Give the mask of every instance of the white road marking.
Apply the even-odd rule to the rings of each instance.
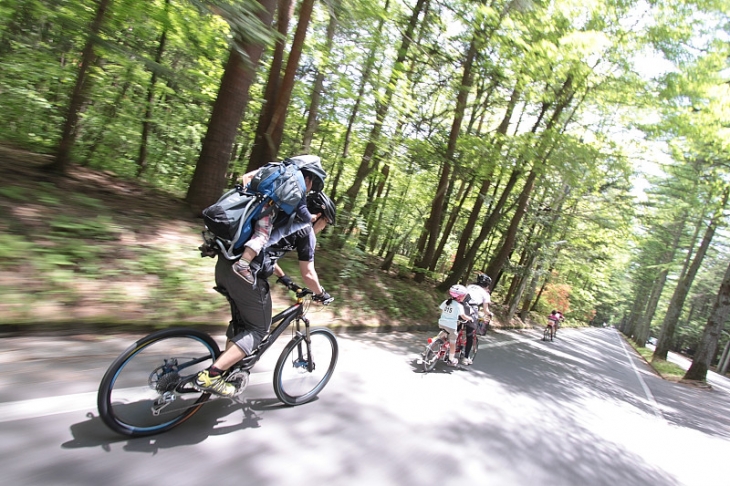
[[[626,344],[622,338],[616,334],[622,346],[622,348],[627,359],[631,365],[634,372],[647,398],[647,400],[657,418],[664,420],[664,417],[653,395],[643,379],[638,369],[635,364],[634,360],[629,353]]]
[[[46,397],[10,402],[0,403],[0,423],[39,418],[61,414],[83,411],[97,413],[97,391],[60,396]],[[261,373],[251,373],[248,386],[255,386],[270,382],[272,378],[270,371]]]

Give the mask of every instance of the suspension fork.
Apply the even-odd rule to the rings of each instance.
[[[302,316],[297,318],[295,335],[302,337],[306,347],[306,354],[309,358],[307,361],[307,371],[311,373],[314,369],[314,365],[311,348],[311,344],[310,321],[304,316]],[[304,358],[302,350],[302,345],[301,342],[298,346],[298,358],[301,362]],[[304,331],[302,333],[300,321],[304,323]]]

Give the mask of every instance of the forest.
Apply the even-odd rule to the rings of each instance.
[[[670,349],[695,355],[688,377],[703,380],[709,367],[727,365],[725,322],[730,311],[727,205],[730,191],[730,4],[722,0],[318,0],[0,0],[0,141],[51,156],[47,171],[61,175],[74,166],[90,167],[149,184],[183,199],[195,215],[212,203],[244,173],[292,155],[318,154],[328,173],[324,191],[338,204],[338,222],[322,244],[345,258],[366,258],[418,285],[430,285],[442,290],[483,270],[493,278],[493,300],[502,305],[509,320],[560,309],[570,322],[615,326],[641,347],[653,336],[658,339],[654,356],[665,360]]]

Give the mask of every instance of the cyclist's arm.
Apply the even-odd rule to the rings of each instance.
[[[299,261],[299,268],[306,287],[313,291],[316,295],[324,293],[324,290],[319,281],[317,273],[313,261]],[[275,271],[276,274],[276,268]]]
[[[274,274],[275,276],[280,278],[285,276],[285,273],[278,264],[279,263],[275,263],[274,268]]]
[[[489,308],[489,303],[485,302],[483,305],[483,312],[485,316],[487,316],[491,317],[492,315],[492,313]]]

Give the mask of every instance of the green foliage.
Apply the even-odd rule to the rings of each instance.
[[[577,320],[621,315],[663,268],[675,277],[688,250],[689,226],[705,216],[696,209],[715,205],[727,176],[728,124],[727,43],[720,30],[728,14],[718,2],[648,4],[645,27],[634,25],[635,5],[623,2],[554,2],[548,7],[536,2],[498,2],[493,5],[460,1],[432,2],[417,23],[412,46],[401,65],[394,62],[410,14],[408,5],[359,0],[345,0],[335,13],[338,22],[333,48],[323,51],[330,4],[317,4],[295,82],[280,155],[299,153],[315,74],[325,72],[325,83],[312,151],[322,157],[330,174],[326,189],[342,197],[355,180],[386,87],[394,92],[377,144],[351,214],[343,215],[355,234],[344,235],[344,254],[334,283],[370,279],[381,256],[396,250],[399,275],[409,277],[430,224],[436,225],[443,248],[427,276],[435,281],[445,277],[458,243],[472,241],[502,195],[507,196],[503,211],[479,250],[472,266],[486,266],[500,247],[530,169],[539,174],[497,295],[507,296],[512,281],[522,275],[530,279],[531,299],[546,282],[548,291],[537,303],[538,309],[569,308]],[[185,194],[191,180],[231,43],[239,49],[248,42],[270,43],[268,30],[255,20],[258,2],[182,2],[123,0],[113,2],[95,44],[96,55],[72,153],[76,162],[129,179],[136,177],[176,195]],[[0,107],[3,112],[0,139],[43,153],[52,153],[58,142],[96,1],[0,0]],[[55,213],[41,230],[28,221],[12,223],[32,237],[39,264],[58,281],[70,283],[76,273],[112,278],[156,274],[162,289],[185,288],[184,277],[155,263],[161,255],[144,246],[137,248],[128,270],[104,267],[109,247],[128,231],[102,200],[77,193],[73,202],[87,210],[82,219]],[[639,126],[672,159],[640,210],[630,191],[637,162],[658,159],[631,131]],[[271,53],[266,53],[241,124],[228,177],[243,171],[256,127]],[[460,133],[450,140],[467,46],[473,38],[479,49]],[[38,191],[4,185],[0,197],[19,204],[29,199],[53,212],[69,201],[45,185]],[[385,305],[389,315],[402,315],[408,291],[391,287],[391,300],[374,287],[356,297],[370,313]],[[717,267],[708,263],[690,299],[697,307],[682,338],[692,339],[706,314],[701,302],[716,280]],[[442,221],[426,221],[450,144],[456,147]],[[676,69],[650,81],[636,73],[636,55],[658,48]],[[663,261],[660,253],[670,242],[662,228],[685,217],[689,218],[675,259]],[[466,221],[479,197],[484,203],[474,234],[465,233]],[[143,122],[149,122],[144,168],[140,164]],[[457,188],[473,183],[457,215]],[[515,93],[514,107],[505,130],[498,130]],[[451,234],[441,234],[452,213],[456,217]],[[16,255],[19,247],[15,239],[1,250]],[[518,177],[511,193],[503,192],[511,175]],[[557,101],[570,99],[561,113],[554,111]],[[727,254],[721,247],[711,258],[720,262]],[[486,194],[476,194],[484,178],[489,182]],[[367,55],[376,54],[372,69],[367,69]],[[38,234],[49,235],[40,246],[35,243]]]
[[[25,197],[26,191],[24,188],[15,186],[8,186],[6,187],[0,187],[0,196],[2,196],[12,200],[19,201],[23,200]]]

